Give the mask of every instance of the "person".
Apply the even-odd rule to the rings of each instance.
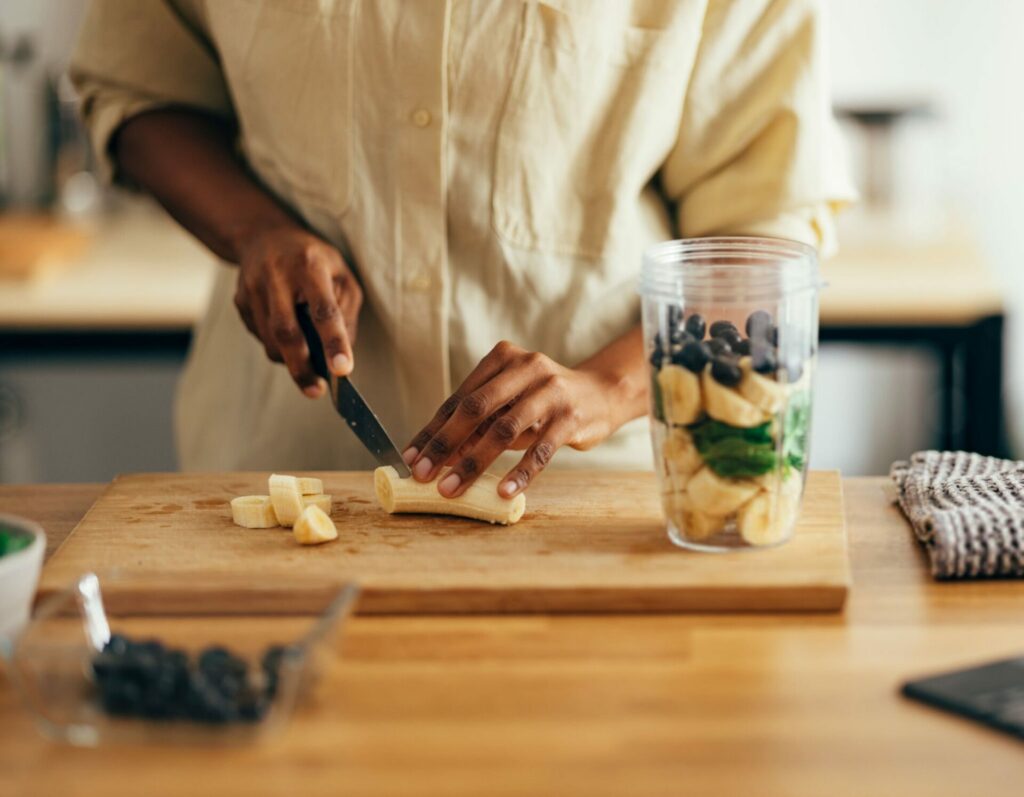
[[[106,176],[150,193],[222,261],[206,315],[199,325],[179,389],[176,416],[180,461],[185,469],[357,469],[375,464],[335,415],[324,395],[296,320],[296,305],[308,304],[333,374],[351,375],[423,481],[439,475],[442,495],[459,495],[488,467],[503,467],[502,495],[520,493],[552,459],[564,466],[650,468],[646,423],[648,381],[635,287],[642,250],[660,239],[728,234],[788,237],[829,251],[834,241],[833,214],[853,194],[844,172],[827,90],[822,3],[815,0],[148,0],[92,0],[71,67],[83,114]]]

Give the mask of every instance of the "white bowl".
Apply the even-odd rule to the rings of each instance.
[[[14,637],[28,621],[43,560],[46,539],[42,528],[34,522],[14,516],[0,514],[0,528],[6,528],[30,535],[34,538],[28,547],[14,553],[0,557],[0,645]]]

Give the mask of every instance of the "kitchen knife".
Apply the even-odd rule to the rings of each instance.
[[[296,307],[297,317],[308,347],[314,371],[327,382],[330,388],[330,396],[335,409],[366,448],[380,464],[393,466],[401,478],[411,477],[411,471],[380,422],[356,388],[347,377],[338,377],[329,372],[322,343],[309,312],[308,305],[303,304]]]

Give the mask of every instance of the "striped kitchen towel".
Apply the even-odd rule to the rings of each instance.
[[[1024,576],[1024,462],[998,459],[960,451],[954,452],[924,451],[913,454],[909,462],[897,462],[892,466],[891,475],[899,490],[899,503],[929,555],[933,576],[942,579]]]

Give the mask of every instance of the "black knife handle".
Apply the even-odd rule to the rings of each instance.
[[[308,304],[301,304],[296,307],[297,319],[306,341],[309,350],[311,362],[315,373],[326,380],[330,381],[330,373],[328,368],[323,345],[310,314]]]

